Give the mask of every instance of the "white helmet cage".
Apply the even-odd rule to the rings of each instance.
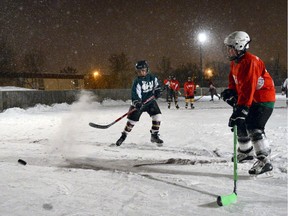
[[[240,51],[244,51],[249,48],[249,42],[251,41],[249,36],[246,32],[242,31],[236,31],[232,33],[225,38],[224,43],[227,46],[231,46],[237,50]]]

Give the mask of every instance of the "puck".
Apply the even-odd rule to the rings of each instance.
[[[20,160],[19,158],[18,163],[22,165],[26,165],[27,163],[27,162],[21,159]]]

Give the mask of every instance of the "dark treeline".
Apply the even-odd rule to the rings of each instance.
[[[159,58],[156,67],[152,72],[158,76],[162,81],[169,76],[176,76],[182,87],[188,77],[192,77],[195,83],[201,87],[207,87],[210,79],[219,87],[224,87],[228,85],[229,62],[210,62],[203,66],[203,73],[201,71],[199,62],[189,62],[175,66],[169,57],[164,56]],[[135,62],[130,61],[127,54],[123,53],[111,54],[108,60],[109,62],[109,69],[107,74],[99,74],[99,76],[94,76],[92,72],[86,73],[84,82],[86,89],[107,88],[130,88],[133,80],[136,74],[134,67]],[[21,72],[34,73],[43,73],[47,61],[45,56],[41,50],[36,50],[32,49],[26,53],[22,59],[17,58],[17,54],[7,42],[6,38],[0,38],[0,85],[11,85],[11,80],[8,78],[1,77],[1,74]],[[274,58],[276,59],[268,62],[265,62],[267,69],[273,78],[276,86],[280,86],[287,76],[287,68],[279,63],[279,57]],[[59,73],[64,74],[75,74],[79,73],[77,69],[63,64],[63,68],[59,68]],[[14,80],[13,84],[22,88],[23,83]],[[36,86],[32,78],[31,88],[35,88],[39,83]]]
[[[203,66],[204,70],[202,74],[199,63],[193,63],[191,62],[179,65],[177,67],[173,67],[173,62],[167,57],[162,57],[159,61],[157,65],[156,70],[153,70],[152,73],[156,74],[161,81],[165,80],[169,76],[175,76],[180,83],[182,88],[188,77],[192,77],[195,83],[201,87],[208,87],[209,81],[213,81],[214,84],[219,87],[224,87],[228,85],[228,77],[230,65],[228,61],[226,63],[220,62],[210,62]],[[91,74],[88,78],[90,85],[87,85],[87,88],[130,88],[131,84],[133,80],[136,75],[133,62],[130,62],[126,54],[121,53],[111,55],[109,59],[109,74],[100,76],[96,78]],[[276,86],[280,86],[287,76],[287,68],[280,64],[278,59],[274,60],[276,61],[265,62],[267,69],[273,78]]]

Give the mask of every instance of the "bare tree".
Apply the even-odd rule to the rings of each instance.
[[[172,73],[173,69],[171,65],[171,61],[170,58],[163,56],[161,60],[158,64],[157,67],[158,72],[159,71],[160,77],[163,81],[166,78]]]
[[[67,74],[77,74],[78,73],[77,69],[76,69],[72,67],[68,66],[69,67],[63,68],[64,69],[60,70],[60,73]]]
[[[12,48],[8,43],[6,38],[4,37],[0,37],[0,76],[2,73],[2,77],[0,80],[0,85],[13,85],[11,78],[6,78],[5,74],[6,75],[8,73],[12,73],[16,71],[16,64],[15,57],[15,53]]]
[[[123,88],[127,88],[131,87],[131,85],[133,78],[134,71],[131,63],[128,59],[126,55],[123,52],[119,54],[112,54],[108,60],[109,60],[110,64],[109,66],[110,70],[111,80],[109,80],[110,86],[113,87],[119,88],[119,87]]]
[[[187,64],[182,64],[177,67],[174,71],[174,75],[176,76],[178,81],[183,84],[187,79],[189,77],[193,78],[194,82],[197,84],[199,84],[200,80],[200,70],[199,66],[195,63],[185,63]]]
[[[36,74],[39,73],[43,72],[44,68],[45,60],[46,60],[43,54],[40,50],[33,50],[29,52],[24,56],[24,67],[26,71],[27,72]],[[38,79],[34,77],[33,77],[31,82],[30,83],[27,79],[26,81],[28,85],[35,89],[42,88],[44,84],[43,79]]]

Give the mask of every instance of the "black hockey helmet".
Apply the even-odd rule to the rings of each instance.
[[[136,71],[137,70],[140,70],[146,68],[147,68],[147,72],[149,68],[149,66],[146,60],[141,60],[137,62],[135,66]]]

